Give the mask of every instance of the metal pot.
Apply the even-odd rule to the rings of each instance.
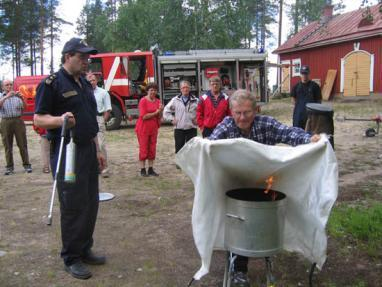
[[[226,208],[225,231],[224,243],[226,249],[239,255],[250,257],[268,257],[273,255],[282,249],[283,241],[284,218],[286,199],[286,195],[280,192],[271,190],[265,195],[264,189],[256,188],[246,188],[244,189],[237,189],[226,192]],[[272,194],[276,195],[273,201]]]

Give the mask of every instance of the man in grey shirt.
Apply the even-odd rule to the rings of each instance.
[[[0,98],[0,114],[1,122],[0,126],[3,144],[4,145],[6,161],[6,167],[4,175],[10,175],[14,173],[13,148],[13,138],[16,137],[16,142],[20,152],[25,172],[30,173],[32,172],[32,168],[29,159],[27,146],[26,129],[24,121],[21,118],[22,112],[26,106],[26,104],[21,94],[12,90],[13,85],[12,80],[4,80],[2,85],[3,91]]]

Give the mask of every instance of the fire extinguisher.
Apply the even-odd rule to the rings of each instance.
[[[64,182],[70,183],[74,183],[76,180],[75,166],[76,156],[76,145],[73,140],[73,133],[71,129],[70,132],[70,140],[66,147],[65,170],[64,178]]]

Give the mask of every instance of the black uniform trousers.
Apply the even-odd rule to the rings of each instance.
[[[187,130],[181,129],[174,129],[175,148],[175,153],[176,153],[191,139],[196,136],[197,136],[197,130],[196,128],[192,128],[190,129],[185,129]]]
[[[65,144],[63,149],[60,170],[57,185],[60,203],[61,221],[61,229],[62,245],[61,256],[67,266],[71,265],[81,260],[82,257],[89,252],[93,244],[93,236],[98,210],[99,200],[98,177],[99,171],[95,145],[93,141],[89,141],[89,143],[84,145],[76,145],[75,171],[76,175],[76,179],[75,183],[66,183],[63,181],[65,169]],[[57,163],[60,143],[59,140],[51,143],[51,164],[53,173],[55,172]]]

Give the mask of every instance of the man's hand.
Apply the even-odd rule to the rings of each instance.
[[[14,91],[9,91],[11,92],[8,92],[4,98],[5,99],[9,98],[16,95]]]
[[[313,143],[318,142],[321,138],[322,137],[318,134],[314,134],[311,138],[310,141]]]
[[[61,116],[61,126],[63,125],[65,117],[68,117],[67,127],[68,129],[74,127],[76,123],[75,120],[74,116],[71,112],[67,112],[62,115]]]
[[[178,120],[174,118],[172,121],[172,123],[175,127],[178,122]]]
[[[103,113],[103,115],[105,123],[109,120],[110,116],[110,111],[107,111]]]
[[[99,170],[101,171],[105,169],[106,167],[106,160],[102,152],[101,151],[97,151],[97,158],[99,166]]]

